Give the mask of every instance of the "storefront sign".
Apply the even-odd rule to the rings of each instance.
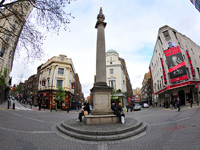
[[[185,63],[183,59],[181,51],[179,46],[175,47],[173,47],[164,51],[166,57],[168,69],[168,72],[170,76],[170,82],[174,84],[175,83],[177,83],[177,81],[180,81],[188,79],[188,76],[187,75]]]

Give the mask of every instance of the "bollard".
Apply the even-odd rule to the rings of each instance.
[[[9,99],[8,102],[8,110],[9,108],[10,103],[9,105]]]
[[[13,109],[15,109],[15,103],[13,101]]]

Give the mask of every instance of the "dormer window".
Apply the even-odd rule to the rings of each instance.
[[[164,34],[166,41],[167,39],[167,41],[171,39],[170,35],[169,37],[169,33],[170,32],[166,31],[162,33]]]

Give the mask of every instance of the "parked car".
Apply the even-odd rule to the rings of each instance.
[[[134,110],[141,110],[141,105],[139,103],[135,103]]]
[[[149,105],[147,103],[143,103],[143,108],[149,108]]]

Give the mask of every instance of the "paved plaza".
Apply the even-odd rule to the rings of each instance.
[[[140,135],[116,141],[103,141],[99,142],[95,141],[86,141],[80,140],[60,134],[54,131],[55,125],[62,121],[71,119],[77,120],[78,114],[76,110],[71,111],[68,113],[65,111],[55,111],[43,110],[39,111],[34,106],[31,110],[30,106],[24,107],[16,101],[16,109],[7,109],[7,103],[5,102],[0,105],[0,149],[5,150],[52,150],[50,149],[59,150],[65,149],[66,150],[128,150],[132,149],[137,150],[171,150],[175,149],[188,150],[188,149],[195,150],[200,150],[200,107],[195,105],[191,108],[188,106],[182,106],[180,112],[177,112],[177,109],[172,110],[161,107],[156,107],[144,108],[140,111],[130,112],[126,112],[126,118],[133,118],[147,123],[149,127],[146,132]]]

